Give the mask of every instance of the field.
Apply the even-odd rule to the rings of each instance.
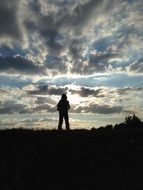
[[[86,131],[88,130],[75,130],[67,132],[65,131],[39,131],[16,129],[11,130],[6,130],[0,131],[0,149],[1,153],[0,158],[0,176],[2,189],[10,190],[14,189],[25,190],[50,190],[54,189],[63,190],[83,190],[98,189],[96,190],[105,189],[115,190],[130,189],[143,189],[143,129],[137,129],[101,130]]]

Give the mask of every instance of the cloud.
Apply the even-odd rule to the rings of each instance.
[[[27,7],[27,11],[30,13],[24,20],[24,24],[26,28],[28,33],[35,32],[39,33],[40,35],[42,45],[43,44],[47,47],[51,54],[59,53],[64,47],[60,40],[60,39],[62,36],[59,31],[59,28],[61,24],[60,21],[61,15],[60,17],[56,14],[57,15],[53,15],[56,13],[50,11],[50,10],[49,6],[53,7],[52,6],[50,3],[43,1],[36,1],[36,3],[31,1],[30,6]],[[47,13],[45,13],[44,5],[49,10],[49,14]],[[62,12],[61,12],[62,14],[64,13]],[[56,9],[56,6],[55,7]]]
[[[0,114],[9,114],[20,113],[18,114],[26,113],[26,105],[20,104],[13,100],[14,101],[10,101],[0,102]]]
[[[0,34],[1,39],[4,39],[6,35],[11,41],[11,48],[15,49],[22,48],[20,52],[20,57],[26,49],[23,49],[23,44],[27,42],[27,47],[26,51],[27,57],[31,54],[31,59],[27,60],[33,62],[29,66],[30,70],[33,63],[35,66],[32,73],[43,72],[41,68],[34,64],[39,61],[43,65],[46,67],[48,75],[66,74],[69,72],[76,74],[87,75],[97,73],[110,72],[107,68],[110,60],[121,56],[124,64],[127,58],[129,53],[132,52],[131,60],[137,53],[142,52],[141,44],[137,43],[142,41],[141,24],[142,17],[139,10],[141,3],[141,1],[133,2],[129,4],[128,1],[119,1],[115,0],[109,1],[98,0],[58,1],[32,0],[24,1],[26,0],[14,1],[6,0],[6,2],[1,0],[0,7],[1,18],[6,18],[0,20],[1,25]],[[93,54],[91,50],[96,50],[98,54]],[[63,59],[63,53],[67,57],[67,61]],[[19,46],[15,40],[16,39],[20,41]],[[18,70],[17,66],[14,70]]]
[[[4,74],[0,76],[0,88],[4,88],[2,89],[9,87],[11,89],[20,88],[20,89],[24,87],[29,85],[29,84],[33,83],[32,79],[24,76],[25,77],[19,76],[13,76],[9,74]]]
[[[52,86],[48,85],[44,84],[46,85],[35,85],[36,89],[28,90],[27,91],[28,94],[31,95],[54,95],[61,96],[61,94],[66,93],[73,94],[77,94],[82,97],[86,97],[90,96],[97,97],[102,97],[104,96],[102,92],[102,89],[96,89],[87,87],[77,86],[75,85],[74,87],[69,85],[66,85],[62,87],[61,86],[59,87],[55,85]],[[38,100],[41,101],[41,102],[46,100],[46,98],[44,97],[40,97],[42,98]]]
[[[53,75],[56,75],[60,73],[60,74],[64,74],[67,73],[68,67],[65,61],[62,57],[56,56],[47,56],[45,62],[44,61],[44,65],[51,73],[52,71]]]
[[[89,54],[87,59],[86,60],[82,60],[78,61],[76,60],[73,66],[72,71],[74,73],[90,75],[96,73],[102,73],[106,72],[109,65],[109,60],[115,58],[117,58],[117,55],[116,54],[106,53],[98,53],[96,54]]]
[[[68,75],[66,76],[58,76],[53,78],[53,77],[42,78],[37,81],[37,85],[39,84],[55,86],[60,87],[64,86],[68,86],[72,84],[80,87],[80,86],[88,88],[100,88],[104,87],[115,88],[136,87],[138,87],[143,86],[143,84],[142,75],[131,75],[114,73],[112,74],[102,73],[104,74],[98,74],[83,76],[75,76],[69,77]],[[71,90],[71,87],[70,88]]]
[[[29,90],[26,92],[30,95],[60,95],[67,92],[68,88],[66,87],[49,86],[45,84],[46,85],[38,85],[34,86],[37,88],[33,90]]]
[[[133,92],[138,92],[143,91],[143,88],[141,87],[136,88],[134,87],[135,88],[128,87],[126,88],[124,88],[116,89],[116,92],[120,95],[125,95],[129,94]]]
[[[10,92],[9,91],[3,88],[0,88],[0,95],[6,94]]]
[[[9,121],[10,125],[12,120],[20,125],[19,120],[23,126],[41,126],[41,123],[47,127],[48,121],[52,126],[52,119],[45,119],[50,112],[49,117],[55,117],[56,109],[56,105],[62,93],[67,93],[71,106],[70,112],[72,117],[78,118],[81,126],[81,120],[86,120],[86,125],[90,125],[92,118],[97,125],[99,119],[101,123],[107,121],[116,121],[127,114],[136,113],[142,115],[143,111],[142,101],[143,71],[142,62],[143,42],[143,27],[142,0],[131,1],[127,0],[34,0],[0,0],[0,93],[1,97],[0,108],[0,120],[5,122]],[[26,117],[31,119],[26,121]],[[15,112],[15,118],[12,117]],[[3,114],[9,114],[9,118],[8,116]],[[80,113],[85,113],[84,116]]]
[[[98,89],[96,90],[91,88],[83,87],[79,87],[81,88],[76,90],[70,89],[69,88],[69,92],[71,92],[73,94],[79,94],[79,96],[84,97],[92,96],[96,97],[100,97],[100,93],[102,89]]]
[[[92,49],[94,49],[99,52],[106,52],[108,48],[109,47],[113,44],[115,43],[115,38],[114,40],[113,35],[109,35],[107,36],[101,37],[93,42],[92,45]]]
[[[113,114],[117,114],[122,113],[120,114],[135,113],[140,113],[139,110],[143,109],[137,106],[142,104],[142,87],[136,88],[130,88],[132,87],[124,88],[90,88],[79,86],[68,86],[62,88],[66,89],[71,97],[77,94],[82,98],[74,105],[74,99],[70,99],[71,108],[70,111],[72,113],[105,114],[103,115]],[[34,89],[31,94],[27,96],[24,94],[18,95],[19,91],[14,92],[9,91],[8,98],[4,99],[0,102],[0,114],[11,114],[15,113],[20,114],[24,114],[55,113],[56,111],[56,105],[58,100],[56,100],[61,94],[59,93],[62,87],[41,85]],[[52,95],[57,95],[56,99]],[[13,98],[18,99],[14,101]],[[10,101],[9,96],[11,99]],[[47,93],[50,92],[50,94]],[[136,99],[133,98],[136,97]]]
[[[98,53],[100,54],[95,55],[97,54],[93,55],[95,54],[89,54],[89,60],[90,64],[100,63],[104,63],[104,61],[107,65],[108,61],[109,60],[115,58],[117,58],[117,54],[103,53]]]
[[[132,73],[143,73],[143,58],[139,59],[140,60],[133,62],[135,63],[130,64],[128,68],[127,66],[127,70]]]
[[[0,104],[0,114],[13,114],[17,113],[18,114],[27,114],[27,113],[29,114],[46,112],[51,113],[56,112],[56,104],[54,105],[48,103],[36,105],[36,103],[39,103],[35,101],[35,103],[31,105],[27,105],[27,102],[18,103],[17,101],[12,100],[10,101],[1,101]]]
[[[107,2],[101,0],[69,1],[64,2],[62,1],[47,1],[41,0],[43,1],[31,1],[29,6],[27,6],[27,11],[28,13],[26,17],[25,15],[24,22],[25,27],[28,33],[36,32],[40,34],[41,42],[43,44],[48,48],[49,54],[54,54],[54,55],[58,54],[58,55],[66,49],[69,49],[71,53],[77,54],[75,53],[76,48],[75,45],[76,45],[75,38],[83,34],[88,22],[92,20],[96,20],[97,17],[103,13],[103,11],[107,12],[114,7],[114,3],[111,1],[112,6],[107,5]],[[99,10],[102,6],[103,10],[101,8],[99,12]]]
[[[82,39],[78,38],[80,39],[77,38],[75,38],[71,40],[71,44],[69,46],[69,52],[73,59],[77,59],[82,58],[83,48],[83,44]]]
[[[75,8],[74,6],[72,17],[70,17],[70,18],[72,25],[80,25],[80,28],[84,22],[84,24],[90,19],[92,14],[94,10],[98,8],[100,4],[101,5],[104,1],[103,0],[99,1],[101,0],[90,0],[86,1],[81,1],[75,5]]]
[[[20,56],[17,56],[13,57],[0,57],[0,72],[2,73],[19,74],[26,74],[24,75],[33,74],[31,75],[38,74],[44,74],[45,72],[44,68],[42,66],[38,66],[36,65],[32,62]]]
[[[36,102],[35,100],[35,104],[42,105],[47,103],[52,105],[56,105],[58,103],[56,102],[51,98],[47,97],[42,97],[38,96]]]
[[[19,40],[20,38],[21,40],[21,33],[18,20],[17,15],[18,4],[18,0],[13,1],[9,0],[1,0],[0,3],[0,27],[1,25],[0,30],[0,38],[5,37],[5,38],[8,37]]]
[[[102,114],[106,114],[121,113],[123,111],[123,107],[121,106],[114,106],[104,105],[100,105],[93,103],[91,103],[87,106],[79,106],[74,109],[74,112],[81,113],[87,113]]]
[[[0,53],[2,57],[13,57],[17,55],[21,55],[19,56],[24,57],[27,55],[28,51],[29,50],[24,50],[23,52],[23,49],[19,47],[13,48],[14,47],[9,47],[9,46],[5,44],[6,45],[3,44],[1,45],[0,46]]]
[[[54,106],[53,106],[49,104],[43,104],[45,105],[40,105],[35,107],[31,109],[30,108],[30,113],[39,113],[44,112],[45,114],[45,111],[49,113],[53,113],[57,111],[56,105]]]

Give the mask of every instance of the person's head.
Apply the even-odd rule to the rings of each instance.
[[[61,100],[62,99],[64,101],[68,100],[67,99],[67,98],[66,94],[62,94]]]

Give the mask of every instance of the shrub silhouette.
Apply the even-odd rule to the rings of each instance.
[[[111,131],[113,129],[113,125],[111,124],[109,124],[105,126],[105,130],[107,131]]]
[[[125,117],[125,121],[124,122],[126,126],[126,127],[131,128],[138,128],[142,127],[142,122],[140,118],[139,118],[134,114],[131,116]]]
[[[124,129],[126,125],[124,124],[126,123],[119,123],[121,124],[116,124],[114,127],[115,130],[118,129],[116,130],[120,129]]]

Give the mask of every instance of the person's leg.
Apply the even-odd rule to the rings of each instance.
[[[69,117],[67,112],[65,115],[64,113],[64,117],[66,126],[66,130],[70,130],[69,121]]]
[[[63,118],[63,116],[60,112],[59,115],[59,119],[58,130],[62,130]]]

